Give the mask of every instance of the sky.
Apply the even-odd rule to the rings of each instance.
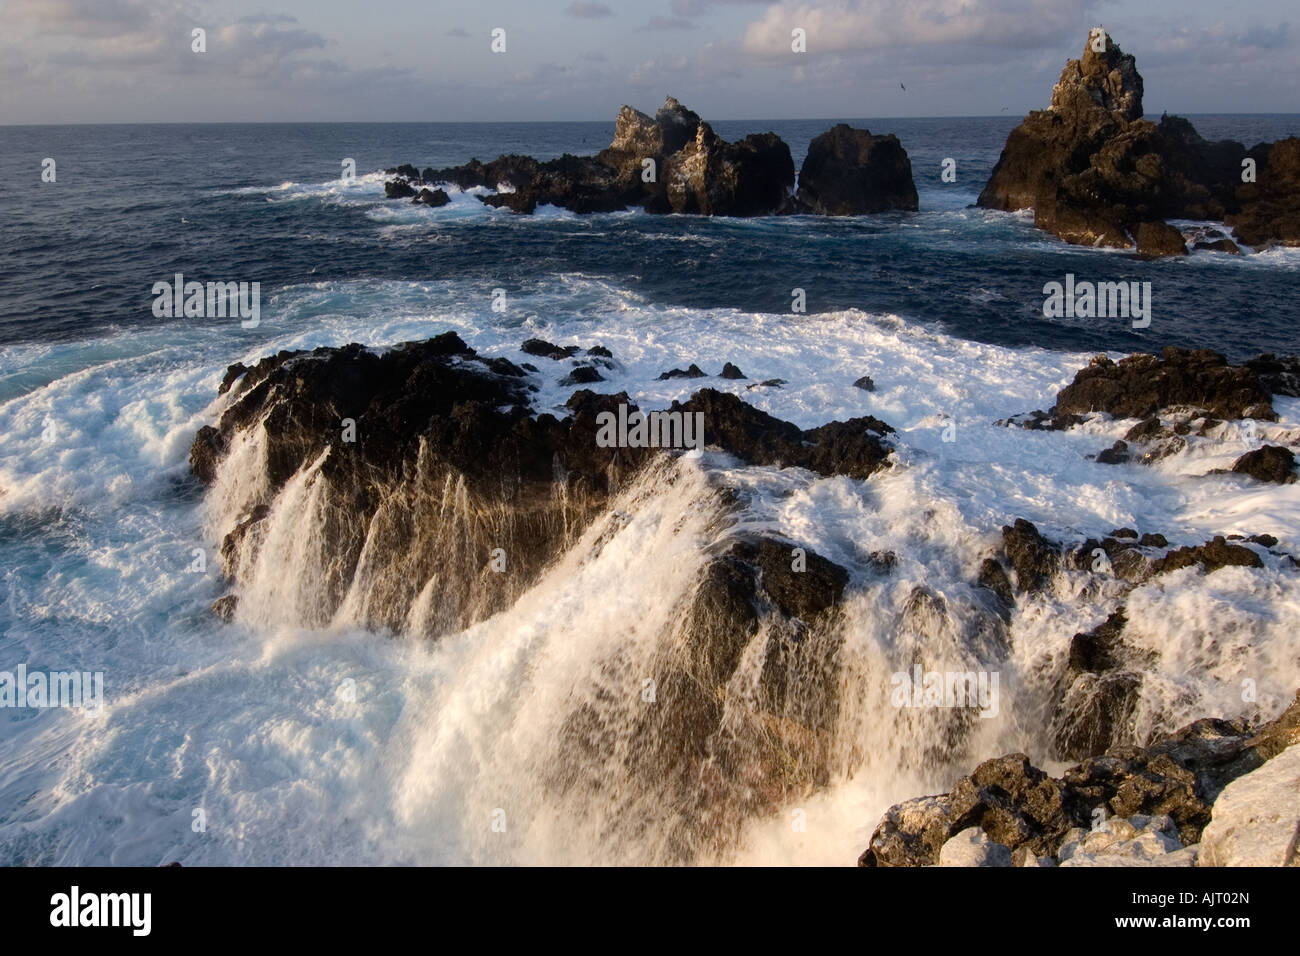
[[[0,9],[0,124],[48,123],[611,120],[623,103],[652,113],[670,93],[708,119],[949,116],[1019,114],[1046,106],[1065,60],[1081,55],[1090,28],[1101,24],[1124,50],[1135,55],[1146,86],[1146,113],[1300,112],[1300,7],[1292,0],[1139,0],[829,0],[819,3],[754,0],[162,0],[5,0]],[[805,31],[806,53],[791,50],[794,29]],[[504,30],[504,52],[492,50],[494,30]],[[203,30],[203,51],[195,51],[195,29]]]

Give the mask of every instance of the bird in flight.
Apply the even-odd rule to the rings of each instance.
[[[906,87],[900,82],[900,87],[905,91],[906,91]]]

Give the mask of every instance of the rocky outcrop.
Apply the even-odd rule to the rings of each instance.
[[[895,135],[873,136],[867,129],[855,129],[845,124],[838,125],[814,138],[799,173],[799,186],[796,198],[797,210],[836,216],[871,214],[891,209],[917,210],[918,199],[908,155]]]
[[[412,201],[414,204],[421,204],[436,208],[446,205],[450,202],[450,198],[444,190],[440,189],[434,189],[422,188]]]
[[[1180,235],[1163,221],[1171,218],[1219,220],[1234,224],[1242,240],[1250,244],[1297,235],[1295,175],[1300,166],[1289,144],[1274,156],[1265,145],[1249,151],[1239,142],[1205,142],[1186,119],[1164,116],[1158,124],[1143,118],[1143,82],[1133,58],[1106,36],[1103,51],[1094,50],[1091,35],[1080,58],[1068,61],[1053,91],[1049,109],[1032,112],[1011,134],[978,203],[981,207],[1004,210],[1034,209],[1035,225],[1072,243],[1127,248],[1136,240],[1138,253],[1145,256],[1180,255],[1187,251]],[[1249,157],[1260,162],[1259,182],[1252,187],[1242,185],[1242,162]]]
[[[625,105],[619,110],[612,144],[594,156],[566,156],[543,162],[525,156],[505,155],[487,164],[475,159],[461,166],[418,172],[409,164],[388,170],[398,177],[385,185],[389,197],[414,195],[414,187],[441,182],[463,189],[486,188],[497,192],[479,197],[486,204],[526,214],[541,204],[552,204],[579,213],[611,211],[639,206],[650,212],[746,217],[796,212],[852,216],[892,209],[917,209],[917,196],[907,155],[895,135],[878,136],[840,124],[815,139],[803,164],[800,193],[794,196],[795,168],[788,146],[774,133],[753,134],[733,143],[720,138],[708,123],[670,96],[653,117]]]
[[[1275,760],[1282,744],[1295,736],[1300,716],[1300,696],[1282,715],[1256,731],[1244,720],[1201,719],[1146,747],[1122,747],[1080,763],[1055,779],[1032,765],[1024,754],[1013,754],[985,761],[946,794],[914,798],[887,810],[858,861],[861,866],[925,866],[938,864],[950,839],[972,828],[980,829],[990,843],[1002,845],[1020,861],[1065,862],[1081,852],[1096,857],[1105,846],[1144,839],[1159,855],[1198,845],[1226,786]],[[1277,779],[1288,779],[1294,768],[1282,763]],[[965,841],[973,846],[985,842],[972,833]],[[1107,831],[1106,839],[1094,839],[1093,833]],[[1188,865],[1191,854],[1176,862]]]
[[[1247,475],[1260,481],[1281,484],[1293,483],[1296,479],[1295,468],[1295,455],[1289,448],[1273,445],[1266,445],[1243,455],[1234,462],[1231,472]]]
[[[1229,214],[1224,219],[1241,241],[1253,246],[1280,244],[1291,246],[1300,245],[1300,138],[1292,137],[1273,144],[1255,147],[1251,152],[1257,159],[1256,182],[1241,185],[1236,192],[1241,211]]]
[[[1106,356],[1098,356],[1075,376],[1073,382],[1058,393],[1056,405],[1048,414],[1058,420],[1071,415],[1105,412],[1115,418],[1147,418],[1165,410],[1176,408],[1200,411],[1222,419],[1255,419],[1274,422],[1277,417],[1268,394],[1251,368],[1229,365],[1225,357],[1210,350],[1187,350],[1171,347],[1165,349],[1161,357],[1141,353],[1129,356],[1116,363]]]
[[[374,352],[359,345],[280,353],[240,372],[231,385],[234,396],[217,425],[201,428],[191,448],[191,468],[202,481],[213,482],[233,444],[252,435],[264,444],[265,493],[229,527],[222,550],[227,573],[238,581],[241,568],[254,559],[271,500],[308,465],[324,488],[312,546],[320,550],[324,594],[312,612],[328,621],[352,586],[364,549],[410,565],[375,577],[362,617],[370,625],[401,628],[422,584],[441,566],[455,585],[443,589],[440,618],[429,627],[433,634],[508,606],[548,561],[557,556],[607,503],[612,493],[662,451],[657,449],[600,447],[596,440],[600,413],[637,410],[626,394],[604,395],[581,389],[569,398],[567,418],[534,413],[529,403],[534,387],[521,368],[503,358],[481,358],[453,332],[435,338]],[[734,396],[705,389],[669,411],[703,413],[705,441],[753,464],[806,467],[820,474],[866,477],[889,464],[888,424],[867,417],[804,430],[758,411]],[[510,542],[511,576],[485,577],[484,561],[495,543]],[[524,350],[558,360],[572,357],[580,348],[530,340]],[[568,370],[570,385],[600,381],[596,357]],[[454,508],[445,497],[451,487],[457,488]]]

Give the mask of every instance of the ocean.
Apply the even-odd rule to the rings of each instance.
[[[1017,750],[1050,765],[1041,707],[1074,633],[1097,625],[1097,600],[1047,593],[1016,610],[999,714],[977,724],[960,746],[936,753],[933,726],[875,694],[876,683],[919,654],[935,665],[975,659],[948,624],[904,635],[892,623],[917,586],[955,596],[1008,522],[1023,516],[1059,537],[1131,526],[1188,545],[1222,533],[1272,533],[1293,554],[1300,545],[1300,485],[1264,488],[1208,471],[1228,466],[1253,441],[1293,442],[1300,433],[1300,399],[1275,398],[1280,420],[1239,441],[1198,445],[1155,466],[1102,466],[1086,458],[1124,434],[1125,423],[1099,422],[1053,434],[997,427],[994,421],[1041,407],[1094,355],[1208,346],[1239,361],[1262,352],[1299,353],[1300,249],[1141,262],[1122,252],[1072,247],[1034,229],[1031,217],[973,208],[1016,117],[847,121],[900,137],[912,160],[921,211],[854,218],[711,219],[630,212],[581,216],[550,208],[520,217],[459,192],[440,210],[384,199],[382,169],[402,163],[439,167],[516,151],[542,158],[599,151],[613,136],[613,123],[68,126],[0,128],[0,572],[0,670],[102,672],[104,703],[97,717],[60,708],[0,708],[0,864],[411,864],[657,862],[656,805],[643,794],[609,791],[585,802],[554,799],[542,782],[556,749],[555,720],[614,647],[653,649],[664,612],[695,582],[715,522],[706,473],[744,491],[747,526],[778,533],[853,567],[865,551],[894,550],[899,564],[887,581],[855,580],[839,684],[838,775],[778,814],[739,820],[738,837],[700,849],[693,862],[852,864],[890,803],[946,788],[979,759]],[[521,361],[524,338],[609,347],[619,364],[604,388],[661,408],[708,383],[804,428],[870,413],[899,429],[899,467],[866,483],[707,457],[659,487],[641,487],[634,521],[592,528],[603,547],[575,547],[511,610],[436,641],[363,630],[343,612],[323,628],[303,624],[314,570],[286,558],[250,585],[232,624],[208,611],[224,591],[216,551],[252,487],[233,472],[206,494],[188,472],[192,437],[225,406],[216,391],[227,366],[288,349],[422,339],[451,329],[482,354]],[[1128,597],[1129,636],[1153,655],[1134,727],[1145,735],[1203,716],[1245,714],[1239,681],[1256,679],[1259,710],[1277,712],[1300,684],[1300,588],[1293,573],[1228,568],[1202,580],[1178,571]],[[1043,317],[1044,283],[1077,279],[1152,283],[1150,326],[1112,318]],[[261,320],[155,317],[152,286],[179,273],[188,280],[260,282]],[[1256,142],[1300,134],[1300,116],[1191,116],[1202,136]],[[726,139],[771,129],[788,142],[798,167],[811,138],[835,121],[716,121]],[[749,380],[657,380],[659,372],[695,362],[711,375],[733,361]],[[558,413],[571,391],[545,369],[534,407]],[[628,811],[646,815],[643,833],[608,823]],[[941,181],[943,159],[956,160],[956,182]],[[56,181],[41,181],[44,158],[55,159]],[[803,289],[807,312],[791,312],[794,289]],[[356,160],[356,181],[340,178],[346,158]]]

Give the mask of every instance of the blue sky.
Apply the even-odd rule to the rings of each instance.
[[[0,123],[318,121],[610,120],[623,102],[651,112],[669,92],[710,119],[995,115],[1045,106],[1065,59],[1080,54],[1090,27],[1100,23],[1137,62],[1146,82],[1146,113],[1300,112],[1299,10],[1293,0],[1096,2],[1080,0],[836,0],[820,3],[741,0],[437,0],[9,0],[0,6]],[[807,53],[790,52],[791,29],[807,31]],[[207,52],[192,52],[191,30],[205,29]],[[506,52],[491,52],[492,29],[505,29]]]

